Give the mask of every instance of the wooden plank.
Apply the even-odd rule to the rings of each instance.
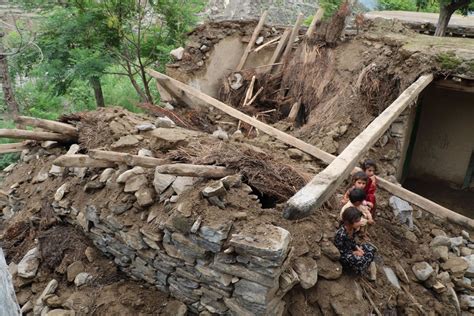
[[[10,138],[15,139],[27,139],[41,141],[45,141],[49,140],[54,141],[62,141],[67,142],[73,140],[74,137],[67,135],[49,132],[45,132],[33,131],[18,129],[0,129],[0,137]]]
[[[60,156],[53,161],[54,165],[62,167],[76,167],[105,168],[114,167],[117,165],[113,162],[102,160],[97,160],[92,158],[87,155],[77,154],[70,155],[64,155]]]
[[[253,126],[258,129],[267,134],[278,139],[283,142],[301,150],[311,155],[328,163],[334,158],[329,154],[297,138],[281,131],[241,112],[203,93],[198,90],[170,77],[150,69],[146,71],[153,77],[160,81],[164,81],[169,83],[168,88],[172,85],[176,89],[196,98],[201,101],[218,109],[233,117]]]
[[[28,146],[26,144],[22,143],[11,143],[9,144],[0,144],[0,154],[11,153],[17,152],[21,152],[23,150],[28,148]]]
[[[165,159],[161,159],[152,157],[146,157],[119,152],[99,150],[90,150],[88,153],[89,156],[94,159],[126,164],[130,166],[139,166],[147,168],[153,168],[157,166],[169,163],[169,161]]]
[[[183,88],[201,98],[201,101],[205,102],[209,105],[213,106],[236,118],[236,112],[241,114],[237,117],[246,117],[245,122],[257,127],[262,131],[278,139],[284,143],[295,147],[312,156],[328,164],[335,160],[336,156],[325,152],[312,145],[304,142],[292,136],[278,130],[272,134],[266,132],[273,132],[274,128],[270,126],[267,128],[261,128],[261,124],[266,125],[266,124],[247,116],[217,100],[210,97],[167,76],[152,70],[148,70],[148,73],[155,78],[165,80],[169,79],[178,85],[177,88]],[[395,184],[389,182],[377,176],[377,180],[381,188],[415,205],[436,216],[453,222],[468,228],[474,229],[474,222],[470,219],[454,212],[434,202]],[[256,121],[258,127],[252,124]]]
[[[157,172],[165,174],[170,174],[180,176],[199,177],[219,179],[229,175],[235,174],[236,172],[227,168],[218,166],[201,165],[183,164],[167,164],[156,167]]]
[[[321,21],[324,14],[324,8],[320,7],[316,12],[308,29],[306,33],[306,37],[312,37],[310,36],[314,33],[316,26],[316,24],[320,21]]]
[[[264,11],[258,23],[246,48],[236,69],[236,71],[241,71],[243,68],[245,64],[249,54],[251,51],[260,32],[264,25],[268,12]]]
[[[255,51],[255,53],[272,44],[278,41],[281,37],[282,36],[279,36],[265,43],[253,50],[254,53]]]
[[[59,122],[55,121],[37,118],[24,116],[19,116],[15,118],[15,122],[24,125],[42,128],[47,130],[61,134],[65,134],[73,137],[78,137],[78,132],[77,128],[69,124]]]
[[[276,64],[280,57],[287,43],[288,39],[290,35],[291,29],[287,28],[282,35],[282,36],[275,50],[269,63],[269,64],[273,65]],[[270,71],[270,73],[273,68],[273,66],[272,66],[269,71]]]
[[[288,219],[296,219],[308,216],[332,195],[350,173],[366,151],[379,139],[390,125],[408,105],[412,103],[427,85],[431,83],[433,79],[433,74],[422,76],[402,93],[399,97],[376,118],[345,148],[343,152],[330,163],[323,171],[318,174],[304,187],[297,192],[293,197],[289,199],[284,210],[283,216]]]
[[[291,51],[293,47],[294,42],[298,34],[302,23],[303,23],[304,17],[303,13],[299,13],[295,24],[291,32],[288,43],[284,52],[283,55],[282,59],[285,59]]]

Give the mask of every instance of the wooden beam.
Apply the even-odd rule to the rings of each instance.
[[[166,81],[170,84],[169,86],[173,85],[175,90],[178,90],[190,96],[197,98],[198,100],[214,107],[235,118],[253,126],[258,129],[267,134],[278,139],[283,142],[310,154],[311,155],[328,163],[333,159],[331,155],[295,137],[281,131],[241,112],[203,93],[198,90],[172,78],[148,68],[147,72],[153,77],[160,81]]]
[[[160,173],[166,174],[170,174],[178,176],[201,177],[218,179],[230,175],[235,174],[236,172],[227,168],[218,166],[201,165],[183,164],[167,164],[156,167],[156,171]]]
[[[310,144],[304,142],[294,137],[267,125],[267,128],[261,128],[265,124],[246,115],[230,107],[219,101],[167,76],[152,70],[147,70],[150,75],[158,79],[169,78],[171,82],[176,84],[176,88],[180,89],[184,89],[197,97],[202,101],[221,110],[227,114],[236,118],[246,118],[243,121],[278,139],[284,143],[297,148],[310,155],[328,164],[335,160],[336,156],[325,152]],[[434,215],[448,220],[468,228],[474,229],[474,225],[473,220],[456,213],[434,202],[395,184],[389,182],[377,176],[377,180],[381,188],[413,204]]]
[[[275,50],[269,63],[269,64],[273,65],[277,63],[277,61],[280,57],[286,45],[291,32],[291,29],[287,28],[282,35],[282,36]],[[274,68],[272,66],[269,71],[270,71]]]
[[[431,83],[433,79],[433,74],[422,76],[408,88],[388,107],[375,119],[346,147],[342,153],[321,172],[314,177],[308,184],[297,192],[293,197],[289,199],[284,210],[283,216],[288,219],[296,219],[305,217],[309,215],[331,196],[344,180],[350,173],[366,151],[379,139],[390,125],[402,112],[406,107],[414,101],[427,85]]]
[[[278,41],[281,37],[282,36],[278,36],[273,39],[265,43],[253,50],[254,53],[255,51],[255,53],[272,44]]]
[[[130,166],[139,166],[147,168],[153,168],[157,166],[165,164],[169,162],[168,160],[151,157],[146,157],[119,152],[99,150],[91,150],[87,153],[91,158],[99,160],[103,160],[111,162],[120,163],[126,164]]]
[[[291,51],[293,47],[294,42],[298,34],[302,23],[303,23],[304,17],[303,13],[299,13],[295,24],[291,32],[288,43],[284,52],[283,55],[282,59],[285,59]]]
[[[19,124],[37,127],[61,134],[65,134],[74,137],[78,137],[78,132],[77,128],[69,124],[59,122],[50,120],[36,118],[32,117],[23,116],[19,116],[15,118],[15,122],[19,123]]]
[[[21,152],[23,150],[28,148],[28,146],[26,144],[22,143],[11,143],[9,144],[0,144],[0,154],[11,153],[17,152]]]
[[[71,155],[64,155],[60,156],[53,161],[53,165],[64,167],[77,167],[81,168],[85,167],[96,168],[109,168],[117,166],[115,163],[108,161],[101,160],[97,160],[92,158],[87,155],[77,154],[73,154]]]
[[[322,20],[322,18],[324,15],[324,8],[320,7],[316,12],[308,29],[306,33],[306,37],[310,38],[313,33],[314,33],[316,26],[317,23]]]
[[[17,139],[27,139],[41,141],[61,141],[65,142],[72,141],[74,137],[67,135],[49,132],[45,132],[33,131],[17,129],[0,129],[0,137],[10,138]]]
[[[245,64],[249,54],[251,51],[260,32],[264,25],[268,12],[264,11],[258,23],[246,48],[236,69],[236,71],[241,71],[243,68]]]

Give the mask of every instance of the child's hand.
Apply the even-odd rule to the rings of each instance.
[[[363,256],[364,254],[364,252],[360,247],[356,246],[356,250],[352,253],[356,256]]]
[[[368,201],[366,201],[366,205],[371,209],[374,207],[373,203],[372,203]]]
[[[367,223],[371,225],[375,223],[376,222],[372,219],[370,219],[366,222],[369,222]]]

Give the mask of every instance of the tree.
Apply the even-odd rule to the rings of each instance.
[[[452,15],[455,11],[460,10],[462,14],[467,15],[468,11],[473,11],[474,0],[439,0],[440,12],[438,20],[437,27],[435,31],[435,36],[445,36],[446,32],[450,19]]]
[[[17,115],[19,111],[18,104],[15,97],[11,83],[9,71],[7,58],[7,54],[4,49],[3,42],[4,33],[0,32],[0,76],[5,103],[7,110],[7,115],[12,117]]]

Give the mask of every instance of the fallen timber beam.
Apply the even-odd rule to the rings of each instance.
[[[270,72],[273,70],[273,66],[275,63],[276,64],[282,53],[286,45],[291,32],[291,29],[287,28],[282,35],[282,36],[270,60],[269,64],[273,65],[272,66],[269,70]]]
[[[75,138],[68,135],[49,132],[45,132],[33,131],[18,129],[0,129],[0,137],[10,138],[17,139],[27,139],[39,141],[59,141],[68,142],[73,140]]]
[[[212,106],[235,118],[253,126],[265,133],[287,144],[289,144],[319,159],[328,163],[333,160],[331,155],[297,138],[279,130],[245,114],[226,104],[203,93],[198,90],[187,85],[175,79],[150,69],[147,69],[148,73],[159,81],[167,83],[166,88],[172,88],[185,94],[196,98],[200,101]]]
[[[365,152],[382,136],[390,125],[417,97],[423,90],[433,79],[433,74],[422,76],[409,87],[388,107],[361,132],[323,171],[319,173],[304,187],[288,200],[284,210],[283,216],[288,219],[296,219],[306,217],[323,204],[335,191],[347,177],[362,157]]]
[[[12,143],[8,144],[1,144],[0,147],[0,154],[11,153],[17,152],[21,152],[23,150],[28,148],[28,146],[26,144],[22,143]]]
[[[157,166],[170,162],[165,159],[161,159],[152,157],[147,157],[135,155],[119,152],[99,150],[89,150],[88,155],[92,158],[98,160],[104,160],[110,162],[126,164],[130,166],[138,166],[148,168],[154,168]]]
[[[271,136],[276,138],[284,143],[299,149],[308,154],[328,164],[335,160],[336,156],[325,152],[310,144],[304,142],[294,137],[276,129],[250,117],[231,107],[191,87],[172,78],[152,70],[148,70],[149,74],[159,80],[168,81],[173,84],[175,88],[194,96],[202,102],[214,107],[235,118],[239,119],[257,128]],[[381,188],[393,194],[398,196],[415,205],[436,216],[474,230],[474,221],[466,217],[452,211],[430,200],[408,190],[398,185],[387,181],[377,176],[377,180]],[[266,128],[261,128],[263,124]],[[276,133],[271,133],[275,129]]]
[[[237,66],[236,71],[241,71],[243,68],[251,51],[260,32],[264,25],[268,12],[264,11],[258,23],[246,48]]]
[[[183,164],[167,164],[156,167],[156,171],[160,173],[174,175],[178,176],[199,177],[218,179],[230,175],[235,174],[235,171],[228,169],[224,167],[216,166],[201,165]]]
[[[65,134],[74,137],[78,137],[78,129],[73,126],[69,124],[54,121],[50,120],[36,118],[24,116],[17,116],[14,120],[19,124],[37,127],[61,134]]]
[[[324,8],[320,7],[316,12],[308,29],[307,28],[306,37],[310,38],[314,31],[315,31],[316,25],[322,18],[324,14]]]
[[[77,154],[71,155],[64,155],[60,156],[53,161],[53,165],[64,167],[77,167],[81,168],[85,167],[94,168],[109,168],[117,166],[113,162],[102,160],[97,160],[92,158],[87,155]]]
[[[290,35],[288,43],[284,52],[283,55],[282,59],[285,59],[288,55],[292,49],[296,38],[297,37],[302,23],[303,23],[304,17],[303,13],[300,12],[298,15],[297,19],[293,28]]]

